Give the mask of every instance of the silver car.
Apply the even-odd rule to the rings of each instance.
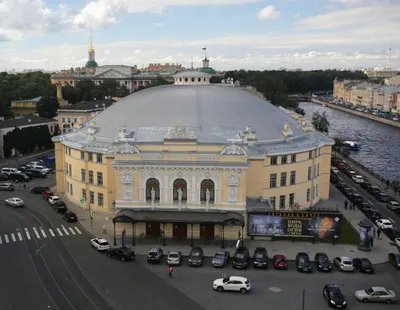
[[[355,294],[356,299],[363,302],[380,302],[390,304],[396,301],[396,296],[394,292],[383,287],[371,287],[365,290],[356,291]]]
[[[351,259],[347,257],[338,257],[334,258],[333,262],[339,269],[341,271],[353,272],[354,271],[354,267]]]
[[[21,199],[16,197],[14,198],[10,198],[5,200],[5,203],[8,205],[15,207],[23,207],[24,205],[24,201]]]
[[[217,251],[214,255],[211,262],[212,266],[221,268],[225,266],[228,262],[230,255],[231,254],[227,251]]]
[[[168,265],[172,265],[176,266],[181,264],[182,260],[182,252],[180,251],[170,251],[168,254],[167,259],[167,263]]]

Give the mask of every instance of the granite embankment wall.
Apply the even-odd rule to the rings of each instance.
[[[344,112],[362,117],[393,126],[394,127],[400,128],[400,122],[395,121],[383,118],[370,114],[346,108],[346,107],[341,106],[334,104],[315,98],[311,98],[311,102],[326,106],[333,109],[339,110]]]

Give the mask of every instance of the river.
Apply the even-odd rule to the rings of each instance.
[[[314,112],[326,112],[328,118],[330,123],[330,129],[329,136],[345,140],[358,141],[361,145],[361,151],[351,151],[350,157],[359,162],[379,175],[386,179],[393,180],[400,180],[400,129],[395,127],[350,114],[309,102],[304,102],[299,105],[306,113],[306,118],[310,120]]]

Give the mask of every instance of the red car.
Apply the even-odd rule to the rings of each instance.
[[[273,263],[274,269],[282,269],[287,270],[288,266],[288,264],[285,256],[283,255],[277,255],[273,256]]]
[[[50,198],[48,197],[54,196],[54,193],[52,191],[48,190],[42,193],[44,194],[42,195],[43,199],[47,200]]]

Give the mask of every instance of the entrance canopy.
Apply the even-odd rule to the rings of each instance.
[[[172,223],[184,223],[193,224],[210,223],[219,224],[225,226],[244,226],[244,216],[235,212],[210,212],[182,211],[158,211],[136,210],[129,210],[125,209],[118,212],[117,216],[113,219],[113,223],[144,223],[149,222]]]

